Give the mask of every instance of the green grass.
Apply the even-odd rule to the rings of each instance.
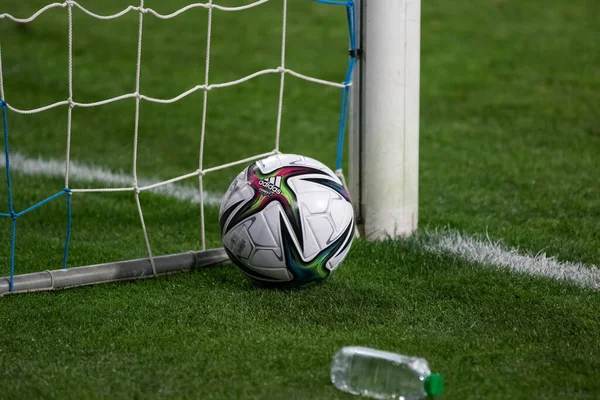
[[[0,381],[6,398],[352,398],[332,388],[327,374],[332,354],[343,345],[357,344],[426,357],[447,379],[446,399],[565,398],[594,399],[600,392],[596,371],[600,370],[600,299],[597,293],[552,281],[491,269],[450,257],[427,253],[417,239],[373,244],[357,240],[343,265],[326,284],[293,292],[254,289],[232,266],[150,280],[4,298],[0,299]],[[422,22],[420,181],[420,230],[447,227],[471,234],[485,234],[528,252],[545,251],[559,259],[598,265],[600,258],[600,158],[600,102],[600,28],[596,25],[600,4],[590,0],[537,2],[533,0],[472,2],[461,0],[449,3],[423,1]],[[0,40],[7,102],[19,108],[33,108],[67,98],[67,9],[51,9],[25,29],[5,19],[0,20]],[[206,168],[274,149],[278,80],[275,74],[209,93],[205,162]],[[74,9],[74,98],[86,103],[134,91],[137,24],[135,12],[113,21],[96,21]],[[145,15],[141,91],[149,96],[170,98],[204,81],[206,9],[194,9],[167,22]],[[74,194],[73,199],[73,235],[69,261],[71,266],[142,257],[146,251],[133,195],[129,194]],[[197,92],[172,105],[142,103],[138,167],[140,176],[167,179],[197,170],[203,93]],[[210,82],[225,82],[280,63],[281,3],[276,0],[241,14],[214,11]],[[310,76],[342,82],[348,54],[344,9],[301,0],[289,3],[287,67]],[[333,166],[341,91],[287,77],[282,126],[282,151],[311,155]],[[127,173],[132,169],[134,100],[130,99],[96,108],[73,111],[72,159]],[[66,224],[65,198],[47,204],[18,220],[17,273],[60,267]],[[200,248],[198,205],[142,192],[144,215],[155,255]],[[34,115],[9,114],[11,152],[50,159],[64,159],[66,139],[66,109],[62,107]],[[15,208],[20,211],[63,188],[63,180],[16,174],[12,174]],[[0,219],[0,275],[8,274],[10,219]],[[48,2],[7,0],[0,11],[27,17]],[[222,192],[239,169],[234,168],[206,176],[207,189]],[[129,1],[80,2],[97,13],[118,13]],[[218,247],[217,209],[207,208],[207,244]],[[188,2],[145,1],[147,6],[168,14]],[[6,177],[0,174],[0,212],[7,210]],[[243,1],[220,1],[220,5],[240,5]],[[72,187],[93,186],[74,181]]]
[[[600,146],[600,106],[595,95],[600,90],[599,51],[600,30],[594,20],[598,3],[582,1],[569,6],[560,1],[552,1],[542,8],[535,2],[489,1],[474,8],[469,1],[459,1],[445,7],[424,4],[423,16],[421,129],[421,226],[446,225],[472,233],[488,231],[492,237],[502,238],[509,244],[535,251],[544,250],[563,259],[597,263],[600,258],[600,199],[597,182],[600,171],[600,159],[595,155]]]
[[[358,243],[343,267],[328,283],[306,290],[288,292],[255,289],[233,268],[219,268],[131,284],[116,284],[51,293],[6,298],[0,303],[5,333],[0,340],[4,394],[9,397],[85,398],[89,397],[140,398],[349,398],[329,384],[328,370],[332,354],[343,345],[358,344],[423,356],[447,378],[447,399],[482,398],[490,399],[519,398],[595,398],[600,388],[594,372],[598,370],[598,339],[600,303],[597,293],[522,276],[482,269],[453,259],[424,253],[413,243]]]

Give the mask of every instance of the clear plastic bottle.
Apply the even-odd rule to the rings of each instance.
[[[427,396],[439,396],[443,389],[443,378],[438,374],[432,374],[426,360],[422,358],[405,356],[399,354],[362,347],[351,346],[342,348],[335,354],[331,367],[331,380],[335,387],[345,392],[380,399],[393,399],[412,400],[421,399]]]

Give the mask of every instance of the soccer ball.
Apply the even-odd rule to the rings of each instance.
[[[324,280],[338,267],[349,251],[354,233],[354,214],[349,195],[336,175],[322,163],[307,157],[289,154],[278,154],[253,163],[246,168],[233,180],[221,203],[219,220],[224,248],[234,264],[252,280],[264,286],[290,288]]]

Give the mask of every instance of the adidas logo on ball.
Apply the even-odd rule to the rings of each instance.
[[[278,177],[272,177],[267,180],[262,180],[262,178],[259,182],[259,185],[264,187],[264,188],[268,189],[273,193],[277,194],[281,194],[282,193],[280,189],[281,180],[281,176],[276,176]]]

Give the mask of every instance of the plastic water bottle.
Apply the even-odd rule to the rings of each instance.
[[[411,357],[390,352],[382,351],[364,347],[351,346],[340,349],[334,356],[331,368],[331,380],[335,387],[345,392],[380,399],[393,399],[412,400],[421,399],[427,396],[439,396],[443,389],[443,378],[438,374],[432,374],[425,358]]]

